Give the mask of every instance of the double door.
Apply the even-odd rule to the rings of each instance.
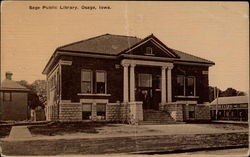
[[[151,109],[158,110],[161,96],[161,91],[160,87],[161,79],[160,81],[161,76],[159,75],[159,71],[155,70],[157,71],[139,71],[136,75],[136,100],[144,102],[143,103],[143,109]]]

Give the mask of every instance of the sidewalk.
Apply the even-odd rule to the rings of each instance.
[[[210,122],[215,123],[223,123],[236,124],[248,124],[248,121],[237,121],[223,120],[214,120]]]
[[[28,126],[13,126],[10,132],[10,134],[8,138],[6,139],[11,140],[15,140],[24,139],[28,139],[32,138],[32,136],[30,132],[27,127]]]

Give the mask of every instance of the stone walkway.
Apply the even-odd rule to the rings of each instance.
[[[32,136],[30,132],[27,127],[28,126],[13,126],[10,132],[10,134],[8,138],[6,139],[11,140],[26,139],[32,138]]]

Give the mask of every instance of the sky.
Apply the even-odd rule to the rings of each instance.
[[[223,90],[230,87],[243,91],[249,91],[249,27],[248,6],[247,2],[147,2],[107,2],[101,1],[89,2],[56,2],[8,1],[1,4],[1,80],[5,79],[5,72],[9,71],[13,72],[13,80],[26,80],[30,83],[38,79],[46,79],[42,72],[51,55],[57,47],[70,43],[92,37],[107,33],[114,34],[135,36],[143,38],[153,33],[159,39],[169,47],[195,55],[215,62],[215,66],[209,67],[209,85],[218,87]],[[77,6],[78,10],[60,9],[60,6]],[[97,10],[81,9],[82,6],[95,6]],[[43,6],[56,6],[58,9],[42,9]],[[100,6],[108,6],[112,9],[98,9]],[[30,9],[33,7],[40,7],[40,9]]]

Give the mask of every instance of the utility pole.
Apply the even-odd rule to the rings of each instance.
[[[214,91],[214,95],[216,96],[214,96],[216,100],[216,114],[215,112],[216,116],[216,120],[218,120],[218,102],[219,92],[217,88],[218,87],[215,87]]]

